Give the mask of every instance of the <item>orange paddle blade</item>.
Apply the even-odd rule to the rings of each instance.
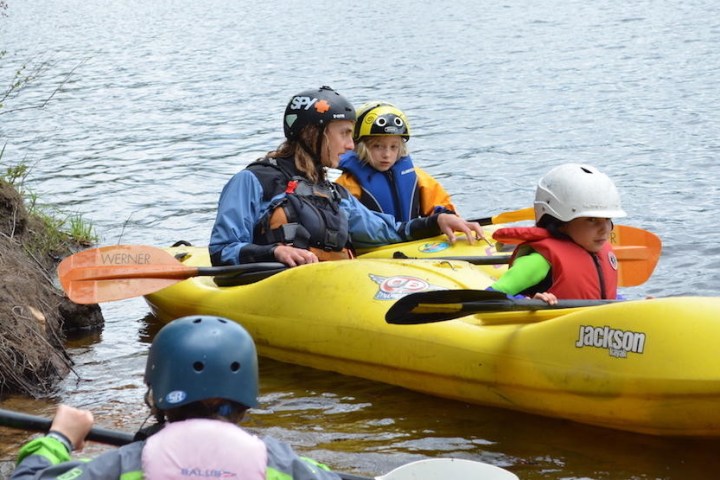
[[[140,296],[154,292],[197,274],[198,268],[183,265],[169,253],[159,248],[147,246],[116,245],[86,250],[67,257],[58,265],[58,276],[63,289],[71,300],[80,304],[91,304]]]
[[[649,279],[657,265],[662,249],[662,243],[659,237],[651,232],[638,228],[625,225],[615,225],[610,240],[619,261],[618,272],[618,284],[624,287],[640,285]]]

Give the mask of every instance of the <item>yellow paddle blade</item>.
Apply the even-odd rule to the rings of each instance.
[[[499,214],[492,217],[492,224],[497,224],[517,222],[521,221],[530,220],[534,220],[535,216],[534,209],[533,207],[528,207],[520,210],[505,212]]]

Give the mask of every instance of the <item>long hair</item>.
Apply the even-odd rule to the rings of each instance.
[[[320,160],[320,154],[322,146],[327,144],[323,140],[324,134],[321,138],[321,128],[315,125],[308,125],[302,129],[297,140],[287,140],[280,145],[276,150],[269,152],[267,156],[273,158],[282,158],[293,157],[295,160],[295,167],[314,183],[324,181],[326,177],[325,172]]]

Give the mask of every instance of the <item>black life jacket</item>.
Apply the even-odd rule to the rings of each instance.
[[[296,170],[293,158],[265,158],[252,163],[248,167],[262,184],[264,200],[268,200],[285,191],[285,196],[271,206],[268,214],[254,228],[254,242],[260,244],[270,244],[281,243],[311,250],[322,260],[353,258],[349,251],[349,234],[347,217],[340,209],[340,199],[349,197],[349,193],[344,188],[328,181],[313,183]]]

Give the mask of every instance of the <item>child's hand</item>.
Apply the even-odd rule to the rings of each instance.
[[[94,421],[93,415],[90,411],[78,409],[64,404],[60,404],[53,419],[50,430],[58,432],[65,436],[70,441],[72,449],[79,451],[83,449],[85,442],[85,437],[92,428]]]
[[[541,293],[536,293],[533,298],[534,299],[542,300],[549,304],[550,305],[555,305],[559,302],[558,301],[557,297],[553,294],[548,292],[545,292]]]

